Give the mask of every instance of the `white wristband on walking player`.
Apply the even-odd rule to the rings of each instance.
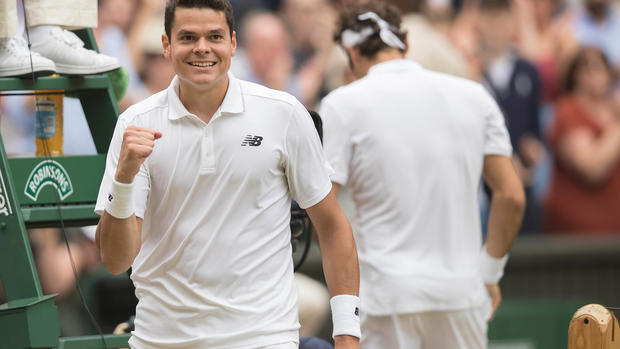
[[[119,219],[126,219],[134,214],[132,193],[133,191],[133,184],[120,183],[113,179],[112,185],[107,197],[105,209],[112,216]]]
[[[484,245],[481,252],[480,261],[480,271],[483,281],[488,284],[497,284],[502,277],[504,272],[504,268],[507,262],[508,258],[508,254],[500,258],[493,257],[488,254],[487,250],[486,245]]]
[[[338,295],[330,298],[330,303],[332,312],[333,332],[333,337],[340,335],[348,335],[361,338],[360,321],[359,309],[360,301],[359,297],[351,295]]]

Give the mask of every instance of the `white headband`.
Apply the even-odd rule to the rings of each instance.
[[[394,48],[405,49],[405,45],[390,29],[390,24],[373,12],[367,12],[356,17],[359,20],[367,20],[369,19],[375,22],[379,27],[379,34],[382,41],[387,45]],[[346,47],[355,47],[363,42],[375,32],[372,27],[365,27],[358,32],[348,29],[344,30],[341,35],[342,45]]]

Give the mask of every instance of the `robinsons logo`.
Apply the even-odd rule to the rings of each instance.
[[[54,186],[58,192],[61,200],[63,200],[73,193],[73,189],[71,181],[66,171],[58,162],[51,160],[44,160],[35,167],[30,174],[26,183],[26,187],[24,192],[28,197],[34,201],[36,201],[39,194],[43,187],[50,185]]]

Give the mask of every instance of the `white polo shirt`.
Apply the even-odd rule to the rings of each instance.
[[[324,124],[324,147],[328,160],[334,169],[333,181],[349,187],[356,211],[353,219],[360,262],[361,284],[360,288],[361,308],[369,314],[375,315],[469,308],[482,304],[488,297],[478,271],[478,257],[482,242],[477,197],[484,156],[490,154],[511,156],[511,146],[503,117],[496,104],[482,86],[472,81],[426,70],[410,60],[393,60],[373,66],[364,78],[336,90],[323,99],[320,111]]]
[[[230,83],[223,103],[208,124],[188,112],[178,97],[178,78],[174,79],[169,88],[131,107],[120,116],[108,153],[106,168],[96,207],[100,214],[104,208],[104,202],[115,173],[124,130],[129,124],[159,130],[163,133],[135,179],[134,202],[136,215],[143,218],[141,249],[132,266],[132,276],[139,301],[136,311],[135,330],[129,344],[137,348],[253,348],[298,340],[297,295],[293,277],[290,237],[290,195],[305,209],[324,199],[331,189],[329,166],[324,158],[319,139],[309,114],[297,100],[288,94],[236,79],[229,73]]]

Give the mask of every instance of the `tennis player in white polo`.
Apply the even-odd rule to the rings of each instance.
[[[288,94],[236,79],[228,70],[236,48],[232,9],[228,0],[168,0],[165,14],[165,33],[162,37],[164,54],[173,64],[176,75],[168,88],[131,107],[120,116],[110,147],[96,209],[101,215],[96,236],[104,265],[113,273],[121,273],[132,267],[132,277],[139,301],[130,344],[131,348],[247,348],[292,349],[298,346],[297,293],[293,277],[290,237],[290,202],[292,196],[307,211],[317,231],[322,253],[325,275],[331,295],[335,345],[337,349],[359,348],[359,273],[355,244],[349,223],[337,204],[329,176],[330,169],[323,155],[319,139],[309,114],[297,100]]]
[[[426,70],[412,61],[403,59],[408,47],[405,33],[400,30],[401,19],[397,10],[384,2],[372,1],[347,8],[340,16],[340,26],[336,39],[346,50],[354,73],[358,80],[331,93],[322,100],[320,111],[324,124],[324,145],[327,157],[336,172],[331,176],[336,188],[342,185],[349,187],[356,209],[354,224],[360,262],[362,318],[362,349],[477,349],[486,347],[487,322],[500,300],[499,281],[511,246],[521,221],[524,207],[523,189],[511,161],[511,146],[503,117],[493,100],[478,83]],[[482,242],[477,195],[482,174],[493,193],[486,247]]]

